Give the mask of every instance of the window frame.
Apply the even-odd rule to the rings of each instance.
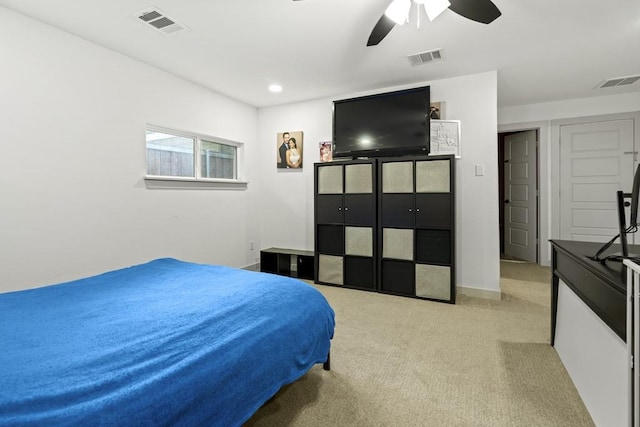
[[[194,170],[194,176],[186,177],[183,176],[151,175],[145,173],[144,177],[145,182],[148,188],[185,189],[201,188],[224,189],[246,189],[248,183],[244,178],[244,143],[234,141],[219,137],[192,132],[184,131],[150,124],[146,124],[145,131],[152,131],[159,132],[179,137],[190,138],[194,140],[193,162]],[[207,142],[216,143],[235,147],[234,178],[210,178],[202,176],[202,141]],[[145,137],[145,163],[148,161],[146,143]],[[147,171],[147,166],[145,166],[145,172]]]

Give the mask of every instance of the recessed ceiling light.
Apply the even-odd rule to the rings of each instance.
[[[269,91],[274,93],[278,93],[282,91],[283,90],[282,86],[281,86],[277,84],[273,84],[269,85]]]

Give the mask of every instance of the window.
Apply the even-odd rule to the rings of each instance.
[[[238,182],[238,154],[242,144],[236,143],[213,137],[187,133],[148,126],[146,132],[147,179],[156,180],[174,180],[212,182],[226,181]]]
[[[208,141],[202,140],[200,148],[201,156],[201,176],[207,178],[216,178],[231,179],[235,178],[236,152],[236,147],[234,146]]]
[[[194,177],[194,150],[196,139],[159,132],[147,130],[146,135],[147,165],[147,174],[157,176]]]

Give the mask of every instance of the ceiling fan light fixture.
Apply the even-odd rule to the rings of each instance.
[[[450,6],[450,2],[447,0],[427,0],[423,2],[426,13],[430,21],[432,21],[436,18],[445,10]]]
[[[411,5],[411,0],[393,0],[387,8],[384,13],[386,16],[397,24],[402,25],[406,22]]]

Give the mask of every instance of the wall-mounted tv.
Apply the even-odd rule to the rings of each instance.
[[[333,101],[333,157],[373,157],[418,154],[428,154],[429,150],[430,124],[429,119],[430,97],[430,86],[421,87],[355,98]]]

